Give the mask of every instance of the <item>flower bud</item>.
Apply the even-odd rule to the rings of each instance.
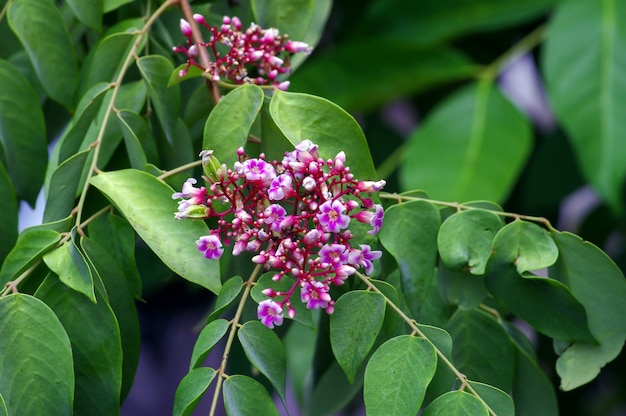
[[[219,182],[221,179],[223,174],[221,165],[219,161],[213,154],[213,150],[204,150],[200,152],[200,156],[202,159],[202,163],[203,171],[206,177],[212,182]]]
[[[192,36],[192,29],[190,24],[184,19],[180,19],[180,28],[181,32],[184,36],[189,38],[190,37]]]

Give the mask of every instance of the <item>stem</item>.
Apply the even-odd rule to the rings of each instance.
[[[465,390],[469,391],[473,395],[478,398],[492,416],[498,416],[482,398],[478,393],[471,385],[468,381],[466,376],[459,371],[454,365],[426,336],[419,328],[416,321],[407,315],[396,305],[388,298],[374,285],[370,282],[369,278],[358,271],[354,274],[356,274],[362,282],[364,282],[368,287],[368,289],[383,296],[387,305],[397,313],[411,329],[418,336],[427,340],[432,344],[436,352],[438,359],[442,361],[453,373],[462,384]]]
[[[12,2],[12,0],[9,0],[2,9],[1,11],[0,9],[0,21],[2,21],[2,20],[6,14],[9,7]]]
[[[228,338],[225,345],[224,352],[220,366],[217,371],[218,379],[211,406],[209,415],[214,416],[223,381],[226,376],[225,373],[230,350],[235,336],[244,307],[254,282],[264,266],[258,263],[257,265],[244,285],[246,285],[235,314],[230,324],[231,327]]]
[[[21,282],[23,280],[31,274],[41,263],[42,259],[40,258],[32,265],[26,270],[18,277],[14,280],[6,283],[4,288],[0,294],[0,298],[5,296],[11,293],[17,293],[17,287]]]
[[[409,196],[393,193],[380,192],[379,196],[383,199],[391,199],[402,203],[402,201],[423,201],[438,205],[450,207],[460,210],[476,210],[488,212],[498,215],[498,216],[512,218],[518,220],[524,220],[543,224],[551,230],[554,230],[549,220],[543,217],[532,216],[506,212],[502,211],[496,211],[484,208],[460,204],[456,202],[450,202],[435,200],[427,198]]]
[[[376,177],[381,179],[385,179],[389,177],[398,167],[402,161],[404,159],[407,145],[404,143],[397,148],[377,167],[376,172]]]
[[[162,174],[158,176],[158,179],[164,179],[184,171],[188,169],[193,168],[202,164],[202,160],[198,160],[198,161],[191,162],[168,171],[164,171]]]

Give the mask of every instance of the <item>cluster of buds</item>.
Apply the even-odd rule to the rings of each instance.
[[[381,229],[384,209],[367,195],[383,188],[385,181],[357,181],[345,164],[345,152],[338,153],[333,160],[319,157],[317,146],[307,139],[296,146],[294,151],[286,153],[282,161],[267,162],[263,154],[256,158],[246,158],[242,147],[238,151],[238,159],[232,170],[220,164],[210,150],[201,152],[207,187],[195,187],[196,180],[192,178],[186,181],[181,192],[172,194],[174,199],[180,198],[176,218],[217,218],[217,226],[209,235],[201,237],[195,244],[207,259],[219,259],[224,252],[223,245],[233,244],[233,255],[239,255],[245,251],[255,253],[251,260],[275,272],[272,280],[293,279],[293,284],[289,290],[281,292],[269,288],[261,292],[268,298],[258,305],[258,318],[270,328],[283,323],[283,310],[292,319],[295,315],[291,297],[299,287],[301,301],[310,309],[323,309],[330,314],[334,309],[334,302],[329,293],[330,285],[340,285],[360,267],[369,275],[373,270],[373,260],[380,258],[382,252],[372,250],[370,246],[362,244],[357,248],[350,245],[353,235],[348,227],[352,219],[371,226],[370,234],[375,234]]]
[[[184,53],[187,58],[187,66],[179,72],[181,77],[185,76],[191,66],[200,68],[215,82],[225,79],[229,79],[237,84],[252,83],[259,85],[272,85],[285,91],[289,85],[288,81],[279,81],[279,76],[288,73],[290,69],[290,56],[296,53],[303,52],[308,54],[313,50],[310,46],[303,42],[289,40],[287,35],[280,35],[278,30],[274,28],[264,29],[253,23],[243,32],[240,18],[224,16],[222,20],[222,25],[218,27],[210,26],[202,15],[194,13],[193,17],[196,22],[209,30],[211,35],[208,42],[194,43],[191,24],[184,19],[180,19],[180,28],[183,35],[187,38],[186,46],[177,46],[172,49],[176,53]],[[197,59],[200,48],[206,48],[213,54],[213,59],[206,68]],[[228,52],[223,53],[224,49]]]

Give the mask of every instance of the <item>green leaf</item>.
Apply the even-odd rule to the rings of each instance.
[[[626,282],[623,274],[611,259],[597,247],[572,234],[564,232],[553,232],[553,236],[560,251],[560,256],[556,264],[549,271],[550,275],[566,284],[585,307],[591,332],[601,345],[596,345],[586,342],[575,342],[563,352],[557,361],[557,371],[561,379],[561,389],[571,390],[594,379],[604,365],[618,356],[626,339],[626,316],[622,313],[615,313],[626,309]]]
[[[131,294],[133,298],[140,298],[142,290],[142,283],[135,258],[135,235],[133,229],[127,221],[114,214],[110,213],[109,214],[100,216],[93,221],[89,223],[88,228],[89,235],[92,239],[100,244],[112,258],[123,274]]]
[[[314,0],[252,0],[251,5],[255,18],[256,23],[265,28],[273,27],[278,29],[282,35],[289,35],[289,39],[301,40],[307,32],[312,20],[314,9]]]
[[[379,235],[380,241],[396,260],[402,277],[402,288],[409,306],[415,318],[419,318],[419,312],[424,302],[433,278],[436,265],[437,249],[437,235],[440,225],[440,213],[432,203],[421,201],[413,201],[389,207],[385,213],[385,223]]]
[[[138,170],[143,170],[148,162],[146,155],[142,146],[150,136],[150,130],[146,120],[141,117],[137,114],[126,110],[115,112],[123,134],[124,141],[131,167]]]
[[[478,398],[464,391],[457,390],[448,392],[440,396],[431,403],[421,414],[423,416],[461,416],[465,415],[470,416],[477,416],[481,415],[488,416],[488,411]]]
[[[427,389],[425,403],[429,402],[430,400],[450,391],[453,386],[456,379],[449,366],[442,360],[438,359],[436,371]],[[418,324],[417,326],[424,336],[432,343],[432,345],[452,363],[453,358],[452,353],[453,345],[451,337],[444,329],[438,327]]]
[[[0,117],[0,162],[4,165],[19,199],[26,199],[33,207],[44,179],[48,155],[45,126],[42,109],[38,98],[30,84],[24,77],[12,64],[7,61],[0,59]]]
[[[315,0],[313,3],[313,9],[311,19],[307,32],[302,37],[296,40],[302,41],[315,48],[320,40],[325,30],[327,21],[332,9],[333,0]],[[304,53],[296,53],[291,59],[291,72],[295,71],[308,57],[308,55]],[[291,39],[295,39],[292,35]]]
[[[8,9],[8,21],[13,31],[17,36],[27,52],[38,76],[47,94],[53,99],[67,108],[72,108],[74,93],[77,87],[78,69],[76,55],[62,15],[52,2],[35,0],[18,0],[11,3]]]
[[[6,407],[6,404],[2,395],[1,393],[0,396],[0,415],[3,416],[8,416],[8,411]]]
[[[366,369],[362,366],[358,371],[354,382],[350,383],[346,377],[344,372],[337,363],[333,361],[317,382],[311,399],[309,412],[310,416],[325,416],[331,414],[336,414],[344,410],[357,395],[361,392],[363,384],[363,375]]]
[[[203,222],[175,219],[176,203],[170,198],[173,192],[171,188],[151,175],[140,171],[130,169],[104,173],[91,178],[91,183],[103,193],[123,214],[138,234],[162,261],[173,271],[189,281],[200,285],[217,294],[220,287],[219,262],[204,259],[195,246],[195,240],[209,232],[208,227]]]
[[[286,384],[286,357],[283,345],[275,332],[268,328],[258,321],[249,321],[238,330],[237,334],[247,358],[260,372],[268,378],[285,404],[286,400],[285,390]]]
[[[83,294],[93,302],[96,302],[93,277],[86,261],[83,255],[78,248],[74,240],[76,232],[74,228],[72,239],[54,250],[47,253],[43,256],[43,260],[50,269],[59,276],[59,279],[70,288]]]
[[[95,240],[84,237],[80,242],[83,250],[103,283],[108,295],[108,302],[116,317],[119,327],[123,354],[121,400],[125,398],[131,389],[139,360],[140,346],[140,332],[139,321],[136,307],[125,277],[116,260],[99,244]]]
[[[393,99],[419,93],[443,83],[468,78],[477,72],[478,67],[460,52],[450,48],[425,49],[411,40],[391,42],[381,38],[375,38],[368,41],[361,39],[340,44],[328,52],[311,59],[290,78],[292,89],[322,96],[351,111],[362,111],[373,110]],[[402,56],[402,65],[371,65],[372,50],[384,50],[387,56]]]
[[[466,311],[457,310],[450,320],[446,328],[452,337],[453,345],[453,355],[455,366],[469,378],[485,382],[498,387],[505,391],[510,391],[513,384],[514,368],[512,364],[515,360],[514,349],[505,330],[493,317],[481,311],[475,309]]]
[[[222,98],[210,113],[204,127],[203,140],[203,149],[212,150],[219,161],[229,167],[237,160],[237,148],[245,146],[251,127],[259,112],[263,103],[264,95],[260,87],[253,84],[247,84],[237,88]]]
[[[466,270],[473,274],[478,275],[484,274],[486,264],[491,251],[492,241],[497,232],[503,225],[502,219],[493,213],[481,210],[464,210],[449,217],[443,222],[439,231],[437,242],[439,253],[444,264],[452,270]]]
[[[277,273],[273,272],[269,272],[262,275],[254,286],[251,291],[251,297],[258,303],[268,298],[261,292],[267,288],[271,288],[277,292],[288,292],[293,286],[295,282],[292,278],[284,277],[278,282],[276,282],[271,278]],[[306,304],[297,300],[291,304],[296,313],[293,320],[298,322],[310,328],[316,328],[313,322],[311,310],[306,308]]]
[[[175,393],[173,416],[186,416],[191,415],[193,411],[213,380],[216,374],[214,369],[205,367],[201,367],[192,370],[182,379]]]
[[[258,382],[251,378],[241,375],[234,375],[225,380],[223,387],[224,404],[228,415],[254,416],[263,415],[271,416],[275,415],[278,416],[278,412],[266,389]]]
[[[423,401],[426,389],[435,373],[437,362],[437,357],[433,345],[427,340],[407,335],[403,335],[391,339],[382,344],[371,357],[365,370],[364,391],[365,404],[368,415],[410,415],[417,414]]]
[[[200,333],[194,345],[190,362],[189,372],[199,367],[213,348],[224,336],[229,326],[229,322],[223,319],[218,319],[207,324]]]
[[[59,165],[54,171],[51,177],[43,217],[43,222],[53,222],[67,217],[71,212],[75,205],[75,200],[81,181],[83,171],[87,163],[91,160],[92,154],[91,150],[87,149],[72,156]]]
[[[122,351],[118,323],[112,310],[99,293],[97,295],[97,304],[64,285],[51,273],[37,291],[35,296],[45,302],[56,314],[66,330],[70,340],[73,354],[76,385],[73,414],[77,416],[82,415],[110,415],[119,413],[120,391],[122,380]]]
[[[550,100],[558,118],[569,135],[584,175],[614,210],[623,210],[622,192],[624,179],[626,175],[626,165],[622,156],[626,151],[626,144],[622,136],[626,123],[621,110],[626,104],[626,74],[622,70],[626,52],[621,46],[626,40],[626,30],[623,25],[623,18],[626,14],[626,4],[614,1],[587,2],[582,1],[559,2],[548,29],[543,57],[543,63]],[[584,54],[585,60],[579,59]]]
[[[499,416],[515,416],[515,411],[513,401],[509,395],[500,389],[490,385],[473,381],[468,381],[480,397],[495,414]]]
[[[0,212],[2,212],[3,220],[0,224],[0,264],[2,264],[7,255],[15,244],[18,237],[18,203],[12,183],[1,161],[0,163],[0,193],[3,197],[0,201]]]
[[[57,231],[34,229],[22,232],[19,236],[15,244],[7,256],[0,270],[0,284],[2,286],[11,280],[17,277],[42,257],[42,255],[55,246],[61,237]]]
[[[137,60],[137,65],[148,88],[148,92],[160,123],[170,144],[174,146],[177,142],[176,127],[181,101],[180,89],[178,86],[168,87],[169,74],[174,70],[173,64],[163,56],[159,55],[148,55]]]
[[[296,145],[303,140],[308,139],[319,145],[319,155],[325,159],[332,159],[341,151],[345,151],[347,155],[347,164],[354,176],[362,180],[376,178],[374,167],[364,135],[360,127],[353,117],[335,104],[323,98],[305,94],[283,92],[276,90],[272,98],[269,110],[273,120],[281,131],[292,144]]]
[[[222,286],[220,290],[214,306],[214,309],[207,319],[208,323],[218,318],[221,314],[237,297],[243,288],[243,279],[239,276],[234,276],[226,281]]]
[[[102,26],[103,6],[103,0],[68,0],[68,4],[78,19],[87,26],[100,32]]]
[[[435,199],[461,201],[482,199],[500,201],[505,200],[522,170],[531,149],[532,139],[529,122],[497,89],[491,81],[479,81],[464,88],[449,97],[434,110],[410,138],[400,173],[402,189],[423,189]]]
[[[455,305],[462,309],[467,310],[477,307],[488,295],[484,280],[484,276],[477,276],[466,270],[456,271],[449,270],[444,264],[439,264],[437,272],[437,283],[441,297],[451,305]]]
[[[330,317],[330,337],[332,350],[339,364],[346,374],[348,380],[352,383],[359,368],[372,348],[381,329],[385,314],[385,300],[383,296],[377,293],[362,291],[352,291],[343,295],[336,301],[334,313]]]
[[[537,276],[527,271],[548,267],[556,261],[558,254],[558,248],[547,231],[532,223],[517,220],[507,225],[498,232],[493,243],[494,252],[487,265],[486,276],[486,286],[496,299],[512,312],[529,323],[537,330],[556,339],[567,340],[583,340],[593,343],[597,342],[589,329],[587,315],[584,307],[564,284],[554,279]]]
[[[0,387],[9,415],[36,415],[65,416],[72,413],[72,404],[74,397],[74,377],[72,355],[69,338],[59,320],[52,310],[40,300],[26,294],[13,294],[0,299],[0,369]]]
[[[187,67],[187,63],[184,63],[175,68],[172,72],[169,77],[167,86],[171,87],[179,84],[190,79],[195,78],[201,77],[204,75],[204,71],[198,67],[193,65]],[[180,77],[180,71],[184,71],[186,67],[187,71],[184,76]],[[202,88],[206,88],[203,84]]]

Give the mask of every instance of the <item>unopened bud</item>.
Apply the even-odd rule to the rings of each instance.
[[[182,34],[186,37],[191,37],[192,35],[192,29],[190,24],[184,19],[180,19],[180,29]]]
[[[219,182],[221,179],[221,175],[223,175],[223,170],[221,165],[219,161],[213,154],[213,150],[204,150],[200,152],[200,156],[202,160],[203,171],[206,177],[210,179],[211,182]]]

